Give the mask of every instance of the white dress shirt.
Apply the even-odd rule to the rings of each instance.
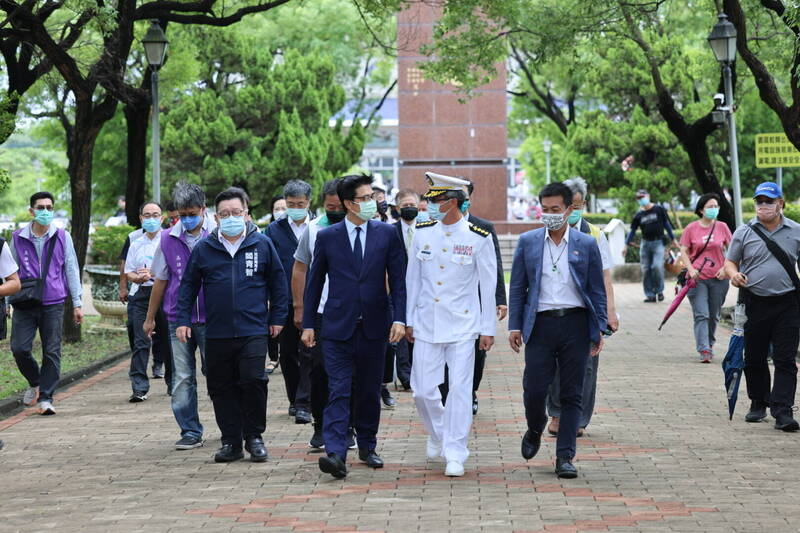
[[[246,235],[246,229],[235,241],[231,242],[226,238],[220,230],[218,233],[219,240],[231,256],[234,257],[239,248],[243,241]]]
[[[158,233],[151,239],[148,235],[143,233],[141,236],[131,242],[127,256],[124,270],[126,274],[136,271],[141,268],[152,268],[156,250],[160,247],[160,233]],[[154,283],[153,278],[141,284],[133,283],[130,292],[130,296],[133,296],[138,290],[140,286],[152,286]]]
[[[302,223],[298,224],[294,221],[290,219],[288,222],[297,240],[299,241],[304,231],[308,226],[308,216],[306,216]]]
[[[345,218],[345,224],[348,234],[349,241],[351,246],[351,251],[354,251],[355,242],[356,234],[357,234],[356,229],[357,227],[361,228],[360,236],[362,253],[362,257],[365,252],[366,246],[366,235],[368,223],[366,221],[359,226],[357,226],[349,220],[350,219]]]
[[[570,272],[568,258],[569,234],[572,230],[568,228],[557,247],[551,238],[549,230],[545,230],[546,234],[542,256],[542,272],[537,311],[542,311],[565,308],[586,307],[576,284]]]

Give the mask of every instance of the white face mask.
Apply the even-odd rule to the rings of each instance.
[[[565,217],[563,213],[553,214],[547,213],[541,214],[541,220],[547,229],[551,231],[555,231],[559,229],[564,225],[566,221]]]

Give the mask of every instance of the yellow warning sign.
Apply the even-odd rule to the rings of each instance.
[[[755,144],[755,152],[756,168],[762,168],[795,167],[800,167],[800,152],[789,140],[784,133],[775,133],[757,134]]]

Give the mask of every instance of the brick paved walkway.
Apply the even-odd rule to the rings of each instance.
[[[744,424],[745,399],[732,423],[727,421],[719,353],[713,365],[699,365],[693,351],[688,302],[659,335],[655,328],[666,305],[644,305],[638,285],[619,285],[618,298],[623,330],[612,338],[601,358],[598,409],[586,437],[578,440],[579,479],[558,481],[552,472],[553,439],[548,439],[538,457],[526,464],[518,454],[525,420],[521,398],[521,359],[508,350],[504,331],[498,348],[491,354],[481,394],[481,410],[475,421],[466,477],[455,479],[444,478],[440,464],[425,462],[423,431],[408,393],[398,393],[398,409],[384,412],[379,450],[387,465],[377,472],[355,463],[346,481],[336,481],[318,472],[315,455],[306,452],[310,426],[295,425],[285,414],[287,405],[280,375],[271,384],[267,441],[271,458],[265,465],[245,461],[219,466],[211,460],[219,435],[203,388],[201,415],[209,441],[205,447],[184,453],[171,448],[178,435],[162,383],[156,382],[151,399],[143,404],[127,404],[129,386],[124,364],[64,392],[55,418],[23,414],[0,422],[0,437],[7,443],[0,455],[0,531],[15,531],[218,531],[260,529],[268,531],[490,531],[494,532],[655,531],[797,531],[800,458],[800,435],[782,434],[767,424]],[[720,352],[727,346],[727,333],[719,337]]]

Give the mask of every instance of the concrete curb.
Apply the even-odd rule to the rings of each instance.
[[[130,350],[125,350],[94,362],[85,367],[74,370],[61,377],[58,389],[62,390],[79,381],[85,378],[95,374],[131,355]],[[16,395],[0,400],[0,418],[4,418],[16,413],[24,408],[20,395]]]

